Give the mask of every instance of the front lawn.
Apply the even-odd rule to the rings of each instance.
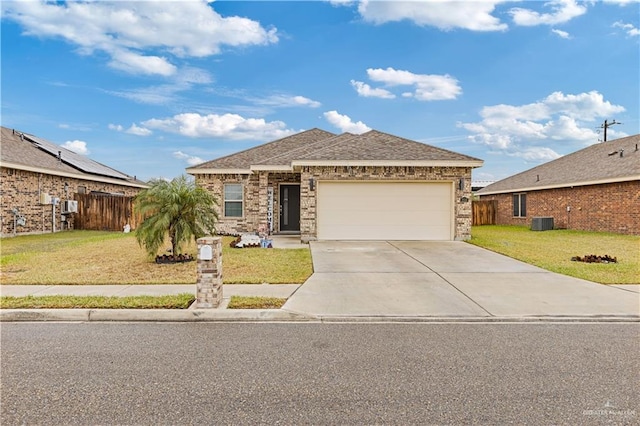
[[[109,296],[64,296],[60,295],[50,296],[34,296],[16,297],[6,296],[0,297],[0,309],[124,309],[188,309],[195,300],[193,294],[186,294],[159,296],[129,296],[123,297]],[[257,297],[248,297],[232,296],[227,309],[279,309],[286,302],[287,298]]]
[[[640,284],[640,237],[625,235],[569,230],[531,231],[528,227],[491,225],[491,226],[473,226],[471,243],[545,269],[551,271],[604,284]],[[599,264],[571,261],[571,257],[590,255],[607,255],[617,258],[618,263]]]
[[[37,296],[15,297],[6,296],[0,297],[0,309],[7,309],[117,309],[187,309],[194,302],[195,298],[192,294],[185,294],[161,296],[128,296],[124,297],[108,296]]]
[[[3,238],[0,242],[0,283],[5,284],[41,284],[45,285],[68,284],[72,285],[91,284],[191,284],[196,282],[196,262],[173,264],[156,264],[149,260],[144,250],[139,247],[134,235],[115,232],[83,231],[66,231],[61,233]],[[265,249],[259,248],[233,249],[229,247],[232,237],[223,237],[223,283],[268,283],[275,284],[304,282],[312,273],[310,249]],[[194,242],[185,251],[195,257],[196,248]]]

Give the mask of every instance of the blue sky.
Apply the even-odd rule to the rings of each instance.
[[[569,0],[535,1],[335,1],[283,2],[201,1],[74,2],[2,1],[2,9],[2,125],[46,138],[141,179],[178,176],[189,166],[314,127],[330,131],[358,133],[374,129],[481,158],[486,164],[473,172],[473,180],[497,180],[602,140],[601,124],[607,119],[623,123],[609,128],[608,139],[640,133],[640,4],[634,0],[582,1]]]

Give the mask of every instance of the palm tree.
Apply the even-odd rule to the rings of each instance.
[[[183,175],[168,181],[160,179],[155,179],[150,182],[150,187],[140,192],[134,202],[134,208],[145,219],[137,228],[135,232],[138,243],[145,248],[150,257],[154,257],[164,242],[168,233],[174,255],[178,255],[182,245],[194,237],[195,239],[215,233],[215,224],[218,217],[214,208],[217,203],[214,196],[201,187],[197,187],[194,181]]]

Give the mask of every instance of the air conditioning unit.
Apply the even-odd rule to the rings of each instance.
[[[553,217],[532,217],[532,223],[531,230],[536,231],[554,230],[554,221]]]
[[[78,211],[78,202],[75,200],[65,200],[67,201],[63,201],[61,211],[62,214],[77,213]]]

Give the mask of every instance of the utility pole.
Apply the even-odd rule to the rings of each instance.
[[[621,123],[616,121],[615,119],[611,122],[610,123],[605,119],[604,123],[599,127],[602,129],[604,129],[604,138],[603,142],[606,142],[607,140],[607,129],[612,126],[616,124],[623,124]]]

